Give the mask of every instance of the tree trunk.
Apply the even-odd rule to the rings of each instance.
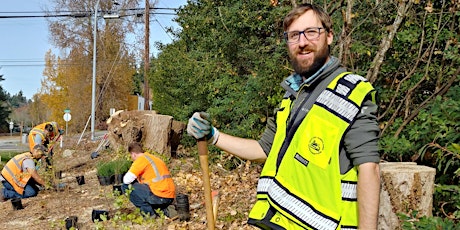
[[[383,35],[383,37],[380,45],[379,50],[374,58],[370,68],[369,68],[366,78],[372,83],[376,81],[381,66],[386,53],[391,47],[391,44],[397,32],[404,20],[406,16],[408,11],[412,5],[412,1],[404,0],[398,2],[398,8],[397,15],[393,23],[389,28],[387,36]]]
[[[171,157],[171,152],[177,150],[185,125],[177,121],[173,121],[173,117],[166,115],[162,115],[158,114],[154,111],[143,111],[135,110],[133,111],[119,111],[113,114],[107,122],[108,126],[108,138],[112,147],[117,150],[121,147],[126,148],[132,142],[138,142],[142,143],[143,147],[161,154]]]
[[[401,229],[401,222],[397,214],[401,213],[412,217],[413,212],[417,210],[417,217],[428,216],[432,216],[432,209],[434,186],[434,182],[436,171],[434,168],[418,165],[413,162],[390,162],[386,163],[380,163],[381,183],[378,228],[378,230],[395,229]]]

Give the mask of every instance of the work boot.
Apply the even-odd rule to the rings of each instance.
[[[177,216],[177,212],[174,207],[174,205],[170,205],[167,207],[159,210],[165,215],[163,216],[165,216],[169,218],[173,218],[173,217]],[[157,216],[159,216],[159,213],[156,213]]]
[[[161,210],[165,216],[169,218],[170,216],[169,212],[167,208],[165,208]]]
[[[177,216],[178,214],[179,213],[175,210],[175,206],[173,205],[169,205],[165,210],[167,211],[164,211],[166,216],[169,218],[173,218]]]

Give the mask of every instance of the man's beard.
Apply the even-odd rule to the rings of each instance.
[[[329,51],[327,47],[322,50],[321,51],[316,53],[313,59],[313,63],[310,65],[306,65],[303,63],[299,62],[295,55],[294,55],[290,53],[289,55],[291,59],[291,63],[296,73],[302,76],[303,77],[307,78],[317,72],[325,63],[329,55]]]

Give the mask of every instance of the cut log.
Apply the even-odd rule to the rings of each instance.
[[[170,136],[173,118],[172,116],[153,114],[149,114],[144,117],[144,124],[143,122],[144,127],[145,139],[143,140],[143,144],[145,148],[155,150],[156,152],[164,154],[168,156],[171,156]]]
[[[412,162],[390,162],[386,163],[380,163],[381,186],[379,212],[378,229],[382,230],[393,229],[401,229],[401,221],[396,214],[402,213],[411,216],[414,211],[417,211],[417,217],[428,216],[432,216],[432,210],[434,186],[434,182],[436,171],[434,168],[418,165]]]
[[[180,142],[185,125],[184,124],[173,120],[172,116],[158,114],[154,111],[144,111],[135,110],[131,111],[118,111],[111,116],[107,121],[108,127],[108,139],[113,149],[126,148],[131,142],[140,142],[145,148],[170,157],[172,151],[175,151]]]

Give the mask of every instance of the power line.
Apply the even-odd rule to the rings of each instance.
[[[6,19],[29,18],[47,18],[68,17],[79,18],[92,16],[95,13],[92,11],[56,11],[52,12],[34,11],[27,11],[23,12],[0,12],[0,19]],[[132,16],[140,16],[144,15],[144,8],[130,8],[126,9],[121,9],[116,11],[121,12],[139,11],[132,13],[125,13],[119,17]],[[151,15],[159,14],[160,15],[178,15],[174,12],[158,12],[154,11],[149,13]],[[161,8],[151,7],[150,10],[156,10],[177,11],[179,8]],[[113,10],[109,11],[102,11],[102,10],[98,12],[109,13],[113,13]],[[9,15],[11,14],[19,14],[17,15]]]
[[[43,11],[6,11],[4,12],[0,11],[0,14],[9,14],[16,13],[23,14],[21,13],[28,14],[32,14],[47,13]],[[86,11],[68,11],[64,10],[62,11],[50,11],[48,12],[53,12],[57,14],[62,13],[70,13],[83,12],[87,12],[91,13],[95,11],[90,10]],[[177,8],[170,8],[154,7],[150,7],[151,10],[170,10],[175,11],[179,9]],[[139,10],[144,10],[144,8],[127,8],[125,9],[120,9],[120,11],[124,11],[124,10],[128,11]]]

